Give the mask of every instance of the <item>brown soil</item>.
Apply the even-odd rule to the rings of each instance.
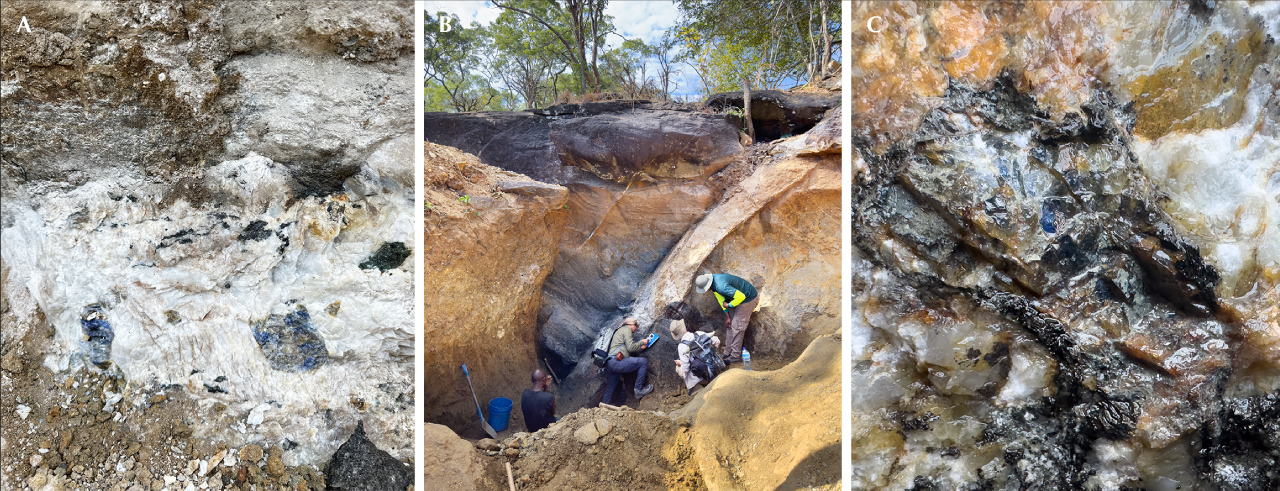
[[[464,218],[469,214],[475,217],[482,207],[477,198],[502,199],[502,193],[496,188],[499,180],[528,181],[528,177],[498,168],[482,164],[478,158],[455,148],[424,142],[424,153],[428,164],[424,169],[424,197],[428,204],[425,211],[428,234],[446,218]]]
[[[512,467],[519,489],[587,489],[599,487],[617,489],[644,490],[648,489],[691,490],[707,489],[691,459],[690,430],[671,418],[648,411],[627,410],[615,411],[599,408],[592,408],[572,413],[557,423],[528,437],[531,443],[524,446]],[[583,444],[573,433],[586,426],[593,425],[598,428],[597,420],[607,421],[612,428],[593,444]]]
[[[466,477],[458,489],[505,489],[506,475],[504,464],[510,461],[516,487],[521,490],[588,489],[599,483],[607,487],[641,490],[764,489],[839,489],[840,465],[839,383],[840,377],[839,337],[825,336],[815,340],[800,358],[774,371],[731,370],[697,394],[654,394],[639,403],[650,410],[623,407],[621,411],[591,406],[568,414],[552,426],[534,433],[503,432],[504,441],[437,438],[438,456],[426,458],[428,476]],[[593,443],[581,442],[575,433],[587,426],[600,430],[602,419],[610,429]],[[473,449],[458,448],[465,440]],[[766,364],[783,364],[779,358]]]

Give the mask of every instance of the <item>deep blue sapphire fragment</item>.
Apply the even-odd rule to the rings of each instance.
[[[112,328],[106,317],[105,309],[101,304],[95,303],[86,306],[81,315],[82,332],[84,336],[82,344],[82,350],[86,355],[91,363],[101,368],[107,368],[110,364],[110,353],[114,335]]]
[[[253,325],[253,334],[271,368],[282,371],[293,372],[308,372],[320,367],[328,361],[328,352],[323,339],[311,324],[309,314],[305,308],[300,306],[296,311],[285,315],[272,314],[266,319]]]

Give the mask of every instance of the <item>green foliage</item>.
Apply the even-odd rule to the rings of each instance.
[[[470,198],[469,194],[458,197],[458,201],[464,203],[470,204],[471,199]]]
[[[839,49],[841,3],[834,0],[759,1],[755,0],[677,0],[684,19],[670,31],[683,49],[679,61],[687,63],[697,71],[703,82],[705,94],[741,90],[743,80],[751,79],[753,88],[779,88],[783,82],[802,83],[825,72],[825,62],[836,57]]]
[[[741,90],[742,81],[751,79],[753,88],[780,88],[784,84],[800,84],[823,73],[826,61],[838,53],[841,3],[835,0],[676,0],[683,19],[652,45],[639,39],[627,39],[610,50],[605,41],[617,41],[613,19],[604,13],[608,0],[491,0],[502,13],[488,26],[462,26],[458,17],[451,17],[453,30],[440,34],[437,13],[427,12],[425,36],[425,98],[427,111],[511,110],[544,107],[568,100],[567,94],[614,92],[627,98],[666,99],[677,89],[671,78],[681,65],[694,69],[702,80],[704,94]]]

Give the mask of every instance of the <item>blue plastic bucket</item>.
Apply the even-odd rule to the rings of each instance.
[[[491,400],[489,404],[489,423],[495,431],[503,431],[507,429],[513,404],[512,400],[504,397],[498,397]]]

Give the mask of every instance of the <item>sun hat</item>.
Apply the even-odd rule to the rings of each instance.
[[[697,293],[704,293],[709,290],[712,284],[712,274],[704,274],[696,278],[695,283],[697,287]]]

